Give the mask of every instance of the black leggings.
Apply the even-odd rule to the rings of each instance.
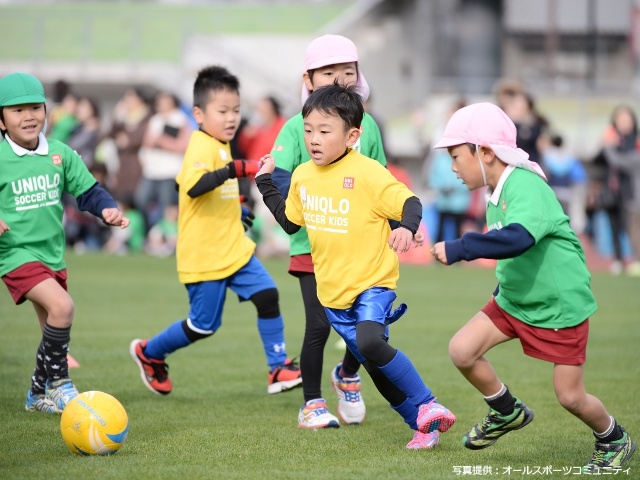
[[[331,331],[331,327],[326,315],[324,308],[320,303],[317,296],[317,285],[314,273],[303,273],[298,275],[305,311],[305,332],[300,357],[300,365],[303,381],[303,393],[305,402],[313,399],[322,398],[321,387],[324,356],[324,349]],[[356,357],[347,348],[343,360],[343,367],[346,372],[354,374],[358,371],[360,364]]]
[[[402,404],[407,398],[406,394],[390,381],[384,373],[380,370],[379,366],[383,366],[392,361],[398,351],[388,344],[388,338],[385,334],[385,326],[376,322],[370,321],[364,321],[357,324],[356,331],[356,341],[359,352],[367,359],[363,365],[374,383],[377,389],[388,402],[394,407]]]
[[[321,391],[322,369],[324,357],[324,348],[329,337],[331,327],[325,312],[317,297],[317,285],[315,275],[310,273],[300,274],[299,279],[305,310],[306,319],[304,340],[300,356],[300,364],[303,381],[303,393],[305,402],[311,400],[322,397]],[[394,358],[396,350],[387,343],[384,326],[375,322],[363,322],[358,325],[356,333],[358,349],[367,360],[363,365],[380,393],[392,406],[398,406],[406,400],[406,395],[393,384],[377,366],[386,365]],[[347,347],[343,360],[343,369],[349,373],[357,373],[360,363]]]

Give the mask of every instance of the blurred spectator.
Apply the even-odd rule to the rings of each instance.
[[[63,196],[64,214],[63,223],[67,245],[73,247],[76,253],[83,253],[86,251],[96,251],[101,250],[109,237],[111,229],[99,219],[87,212],[83,212],[78,209],[75,198],[71,195],[65,193]],[[105,165],[97,163],[88,168],[89,170],[101,186],[106,189],[105,183],[107,176],[107,170]]]
[[[548,183],[554,191],[565,212],[569,217],[572,229],[580,236],[585,230],[586,220],[585,216],[586,208],[587,172],[579,159],[564,146],[562,137],[557,134],[548,134],[544,133],[540,138],[538,143],[546,170],[548,178]]]
[[[423,172],[428,188],[432,190],[435,195],[435,208],[437,215],[437,226],[433,225],[437,233],[431,239],[432,243],[460,237],[463,232],[463,226],[471,206],[471,193],[452,170],[451,158],[447,150],[431,150],[423,168]],[[457,110],[464,107],[466,103],[462,98],[454,103],[447,113],[445,121]],[[432,138],[440,138],[445,123],[433,134]]]
[[[87,97],[81,97],[78,102],[76,112],[77,123],[68,140],[67,144],[79,154],[86,165],[90,168],[95,164],[95,158],[96,150],[100,136],[100,112],[97,103],[94,99]]]
[[[119,164],[111,179],[109,185],[116,199],[133,198],[142,174],[139,158],[139,153],[150,116],[149,106],[142,91],[137,88],[128,88],[115,106],[112,126],[108,135],[113,139],[116,147]]]
[[[58,140],[67,144],[70,137],[77,124],[76,111],[78,103],[78,98],[69,90],[64,96],[58,106],[56,106],[50,117],[49,131],[46,137]]]
[[[281,105],[274,96],[266,96],[257,102],[253,118],[241,125],[236,136],[236,154],[232,151],[233,158],[258,160],[264,155],[271,152],[277,136],[286,120],[281,111]],[[255,205],[253,191],[254,180],[249,178],[238,179],[240,192],[249,208],[253,209]]]
[[[406,185],[408,188],[412,189],[412,183],[411,176],[407,169],[403,166],[397,158],[390,156],[388,159],[387,168],[392,175],[399,181]]]
[[[613,213],[622,216],[618,221],[622,229],[626,228],[631,244],[635,260],[627,268],[627,273],[634,276],[640,276],[640,140],[638,136],[638,130],[637,117],[631,108],[625,105],[617,107],[614,111],[611,124],[604,133],[603,140],[603,156],[609,168],[609,187],[612,191],[616,191],[619,202],[618,207]]]
[[[175,187],[175,179],[181,168],[183,157],[189,141],[191,131],[188,118],[180,108],[179,98],[165,90],[157,94],[155,101],[155,113],[149,120],[139,154],[142,170],[142,177],[137,187],[135,195],[135,204],[141,211],[145,217],[146,223],[149,229],[162,217],[166,207],[178,204],[178,194]]]
[[[504,104],[504,111],[509,116],[516,126],[517,132],[516,140],[518,147],[528,153],[530,160],[539,164],[544,170],[545,166],[541,163],[541,157],[538,145],[538,139],[548,126],[547,120],[536,110],[534,99],[530,94],[524,93],[514,93]]]
[[[117,201],[119,208],[130,221],[129,227],[125,229],[110,229],[110,236],[104,246],[104,251],[110,254],[123,255],[130,253],[137,253],[142,251],[145,243],[146,233],[145,221],[143,215],[133,207],[133,200],[129,197],[123,197]]]
[[[274,144],[276,138],[282,127],[286,121],[286,117],[282,116],[280,103],[273,96],[268,96],[259,100],[256,106],[255,117],[242,128],[238,134],[238,147],[246,156],[243,158],[254,160],[258,160],[266,154],[270,153]]]
[[[162,218],[149,230],[145,247],[145,252],[150,255],[160,257],[165,257],[173,255],[176,251],[178,228],[178,206],[173,204],[165,207]]]
[[[433,243],[461,237],[462,233],[462,228],[470,206],[471,195],[468,189],[451,169],[451,158],[446,150],[433,151],[428,179],[428,186],[436,192],[435,205],[439,216],[438,220],[437,235]]]

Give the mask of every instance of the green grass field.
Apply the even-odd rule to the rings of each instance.
[[[4,287],[0,293],[1,342],[0,355],[0,479],[254,479],[362,479],[457,478],[464,467],[472,476],[544,478],[572,477],[591,454],[593,438],[587,428],[557,405],[551,382],[552,365],[525,357],[515,341],[499,347],[488,355],[505,383],[536,412],[535,422],[521,431],[512,433],[487,450],[472,453],[459,443],[464,432],[485,415],[487,406],[453,366],[447,355],[447,343],[456,330],[483,305],[496,284],[492,271],[461,267],[403,267],[398,291],[400,300],[409,304],[408,314],[392,327],[391,343],[408,354],[429,386],[459,420],[441,439],[441,445],[432,451],[408,451],[403,447],[413,434],[376,391],[368,378],[363,379],[368,418],[361,426],[344,426],[336,430],[307,431],[297,428],[297,412],[302,402],[301,389],[271,396],[266,393],[266,367],[251,304],[239,304],[233,294],[228,297],[222,328],[217,334],[171,356],[168,361],[175,389],[167,398],[154,395],[141,384],[138,370],[127,353],[130,340],[149,337],[187,313],[186,291],[177,281],[173,259],[159,260],[142,256],[118,257],[69,255],[69,289],[77,305],[72,338],[72,353],[82,366],[70,372],[79,390],[103,390],[117,397],[129,412],[130,434],[122,449],[111,457],[78,457],[70,452],[60,436],[58,416],[24,412],[24,402],[40,336],[33,310],[30,305],[14,306]],[[598,396],[634,437],[640,440],[640,417],[636,409],[640,393],[640,292],[638,279],[597,274],[592,283],[601,309],[592,319],[586,378],[588,390]],[[265,262],[279,285],[289,354],[298,355],[303,331],[302,307],[296,280],[285,273],[285,262],[274,260]],[[326,351],[324,393],[334,414],[337,400],[331,390],[328,371],[342,356],[334,344],[339,338],[333,334]],[[635,455],[619,478],[640,478],[640,452]]]
[[[0,30],[5,38],[5,48],[0,49],[0,60],[22,60],[111,62],[116,61],[179,62],[186,37],[197,35],[227,35],[238,34],[251,35],[268,33],[279,34],[308,34],[342,14],[354,1],[343,1],[317,4],[289,2],[272,4],[211,3],[191,6],[138,2],[59,1],[35,5],[0,5]]]

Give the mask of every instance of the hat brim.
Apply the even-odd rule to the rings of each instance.
[[[358,57],[351,55],[337,55],[330,57],[324,57],[308,64],[306,64],[306,71],[311,70],[332,65],[354,62],[358,62]]]
[[[469,143],[468,140],[464,139],[460,137],[443,137],[431,148],[435,149],[439,149],[446,148],[463,144]]]
[[[43,95],[37,94],[30,94],[28,95],[24,95],[5,100],[1,106],[11,106],[29,104],[37,104],[46,103],[46,99]]]

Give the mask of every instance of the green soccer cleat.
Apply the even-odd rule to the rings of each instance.
[[[620,427],[623,433],[622,439],[608,443],[595,442],[595,448],[592,456],[587,465],[582,468],[582,473],[599,473],[609,471],[613,471],[621,469],[622,465],[632,456],[636,448],[636,444],[630,437],[623,427]]]
[[[510,415],[504,416],[490,408],[488,414],[481,422],[477,424],[468,432],[464,436],[462,440],[463,445],[468,449],[477,450],[486,448],[494,444],[500,437],[513,430],[517,430],[527,425],[533,420],[534,416],[533,412],[527,408],[525,404],[516,398],[514,412]]]

